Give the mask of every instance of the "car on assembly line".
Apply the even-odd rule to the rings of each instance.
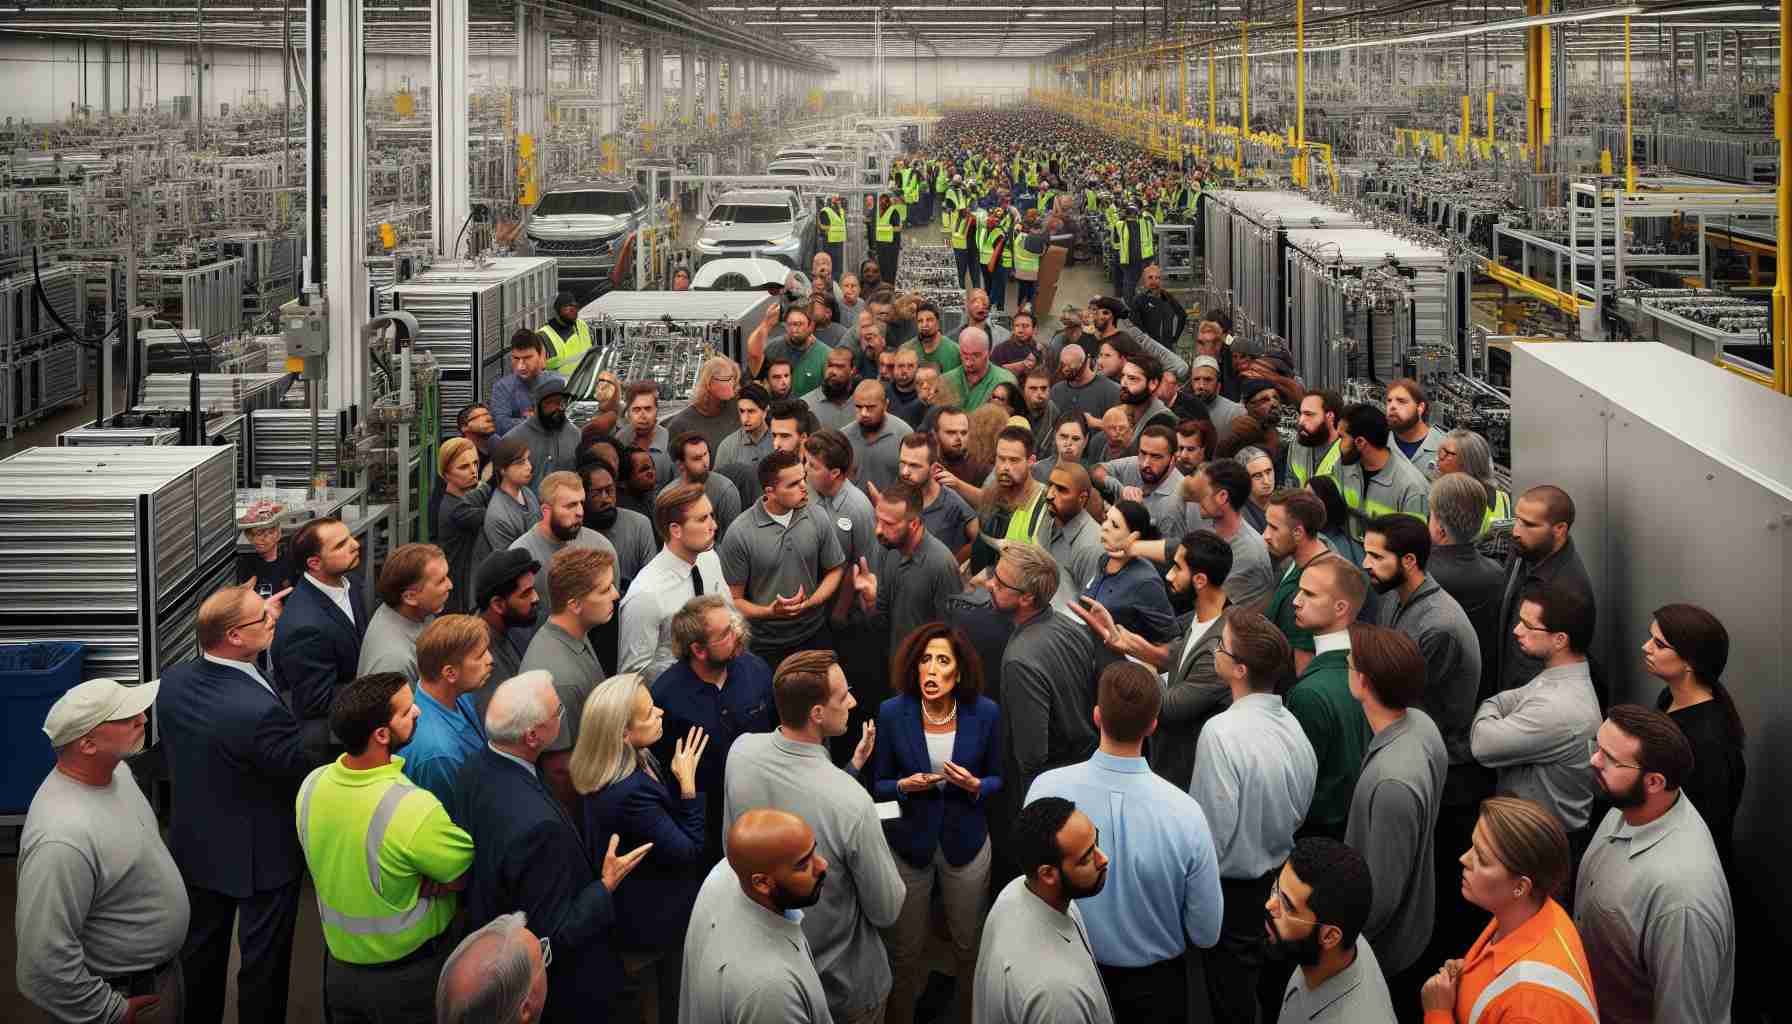
[[[779,188],[731,190],[722,194],[705,218],[694,245],[700,267],[711,260],[727,257],[760,257],[772,259],[794,269],[807,269],[815,244],[815,215],[805,199],[792,191]]]
[[[533,253],[558,259],[560,289],[573,291],[584,301],[614,288],[628,275],[617,272],[618,263],[630,257],[636,231],[647,222],[650,206],[640,186],[625,180],[596,180],[556,186],[543,195],[531,212],[526,231]]]

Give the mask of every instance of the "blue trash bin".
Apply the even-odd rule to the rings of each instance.
[[[23,814],[56,760],[42,727],[50,707],[82,679],[84,645],[79,643],[45,643],[0,645],[0,699],[4,708],[0,736],[0,813]]]

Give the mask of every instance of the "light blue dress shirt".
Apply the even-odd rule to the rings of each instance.
[[[1071,800],[1099,829],[1098,845],[1109,859],[1108,878],[1100,894],[1077,901],[1085,921],[1094,958],[1102,966],[1142,967],[1181,956],[1190,945],[1211,948],[1219,937],[1223,908],[1218,863],[1204,812],[1191,796],[1151,771],[1144,757],[1120,757],[1097,750],[1087,762],[1048,771],[1037,778],[1027,794],[1027,803],[1049,795]]]
[[[453,807],[457,782],[463,762],[486,745],[485,731],[472,696],[463,694],[451,705],[443,706],[421,686],[416,686],[414,695],[419,715],[411,741],[400,751],[404,758],[403,774],[414,783],[431,792],[447,807]]]

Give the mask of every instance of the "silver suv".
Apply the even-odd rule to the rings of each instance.
[[[554,188],[541,197],[531,214],[526,229],[534,255],[557,257],[560,289],[573,291],[586,300],[611,289],[611,274],[630,237],[647,219],[649,205],[644,193],[635,184],[621,180],[574,183]]]
[[[726,191],[710,211],[695,243],[699,264],[725,257],[760,256],[776,260],[794,269],[807,271],[815,242],[815,217],[804,198],[786,189],[749,189]]]

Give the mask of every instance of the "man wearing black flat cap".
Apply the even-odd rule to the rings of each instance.
[[[492,693],[501,682],[518,674],[529,636],[535,624],[539,597],[535,584],[536,575],[541,571],[541,565],[527,550],[513,548],[491,553],[480,564],[475,574],[476,613],[485,625],[492,662],[492,670],[485,686],[472,695],[482,718]]]

